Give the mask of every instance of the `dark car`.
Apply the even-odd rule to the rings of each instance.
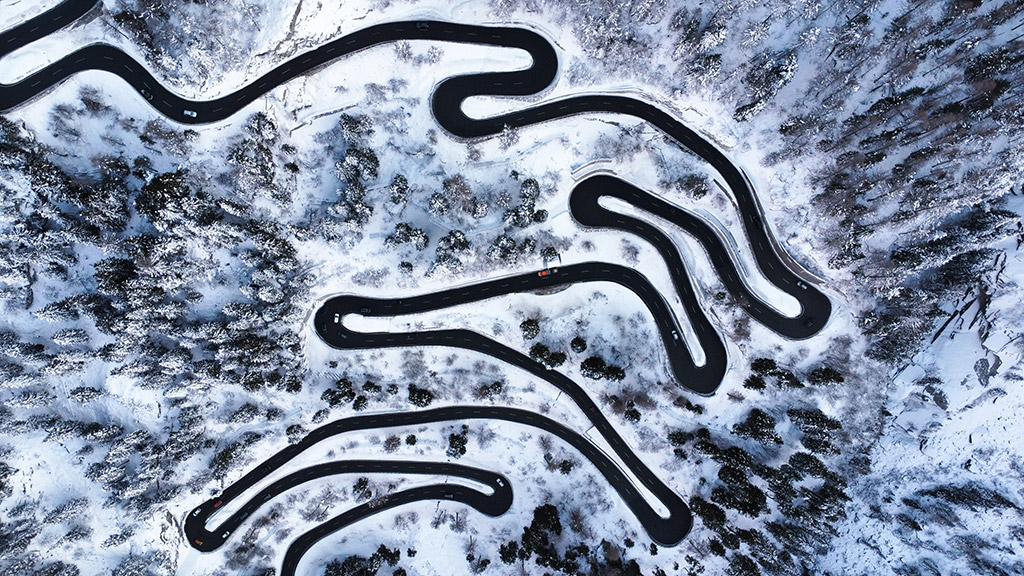
[[[429,30],[429,23],[425,22],[417,22],[416,26],[418,30],[425,31]]]
[[[145,89],[140,89],[140,94],[147,100],[151,100],[153,99],[153,95],[149,91]]]

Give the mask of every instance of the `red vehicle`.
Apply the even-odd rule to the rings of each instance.
[[[222,500],[217,500],[219,501],[215,502],[213,506],[215,509],[220,507],[221,506],[223,502]]]
[[[549,268],[551,269],[546,269],[539,272],[537,276],[544,277],[545,277],[553,273],[556,273],[558,269],[556,268]]]

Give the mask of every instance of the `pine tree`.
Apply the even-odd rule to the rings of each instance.
[[[591,356],[581,362],[580,368],[581,374],[585,377],[596,380],[599,380],[605,377],[606,364],[603,358],[599,356]]]
[[[775,419],[759,409],[753,408],[748,414],[745,420],[734,427],[733,431],[738,435],[754,439],[766,445],[774,444],[778,445],[782,444],[782,439],[775,431]]]

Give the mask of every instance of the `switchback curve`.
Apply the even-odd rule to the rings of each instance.
[[[0,85],[0,110],[14,109],[79,71],[102,70],[120,76],[164,115],[181,123],[207,123],[229,117],[276,86],[346,54],[386,42],[398,40],[428,40],[471,43],[523,49],[533,57],[530,68],[511,72],[471,74],[447,79],[439,84],[430,101],[437,123],[454,136],[464,138],[490,137],[508,127],[517,128],[576,114],[601,112],[629,115],[648,122],[682,146],[701,156],[721,174],[739,206],[741,219],[757,264],[766,278],[801,302],[801,314],[795,319],[772,319],[772,311],[746,308],[769,327],[792,337],[807,337],[821,328],[830,316],[831,304],[817,289],[800,281],[775,252],[767,225],[761,218],[752,186],[744,173],[711,143],[659,108],[635,98],[605,95],[575,96],[488,118],[474,119],[464,115],[461,105],[466,98],[479,95],[512,96],[534,96],[551,86],[557,74],[557,57],[551,44],[537,33],[519,28],[477,26],[429,21],[384,23],[346,35],[279,65],[245,87],[210,101],[190,101],[164,88],[143,66],[115,47],[104,45],[87,46],[11,85]],[[73,21],[95,6],[98,0],[70,0],[0,35],[0,57]],[[650,226],[636,219],[590,207],[590,216],[576,217],[583,225],[606,226],[631,231],[652,241],[664,257],[667,253]],[[639,462],[584,393],[578,402],[630,469]],[[582,281],[605,280],[624,282],[631,270],[600,264],[582,264],[564,268]],[[342,333],[336,332],[333,344],[326,324],[330,314],[346,312],[343,297],[331,301],[317,312],[315,324],[322,337],[334,346]],[[593,189],[594,206],[602,191],[610,187],[629,192],[627,183],[608,177],[596,177],[583,181],[577,189]],[[712,244],[704,241],[698,228],[677,222],[700,239],[720,272],[729,268],[727,254],[716,259]],[[701,370],[705,375],[724,370],[724,355],[705,347],[707,361]],[[635,283],[638,294],[654,313],[661,300],[645,280]],[[684,296],[684,303],[702,343],[722,345],[716,334],[702,337],[702,314],[694,315]],[[424,333],[443,339],[482,337],[466,331],[453,330]],[[745,290],[738,278],[723,274],[723,282],[737,295]],[[494,357],[526,358],[507,347],[496,344]],[[544,371],[545,379],[557,384],[561,374]],[[717,384],[694,389],[702,393],[712,393]],[[680,273],[673,272],[673,279],[681,293]],[[537,363],[526,369],[540,376]],[[662,328],[662,339],[668,348],[671,344]],[[606,270],[619,279],[602,277]],[[376,335],[362,335],[364,343]],[[384,339],[410,335],[382,335]],[[652,201],[654,209],[666,208]]]
[[[207,530],[206,523],[219,507],[236,498],[310,447],[330,437],[352,431],[409,426],[450,421],[483,420],[504,420],[538,428],[561,438],[588,459],[616,491],[654,541],[665,546],[675,545],[684,538],[692,526],[692,515],[680,496],[667,486],[630,450],[623,461],[637,479],[658,499],[669,513],[665,518],[653,508],[616,463],[590,441],[567,426],[539,414],[522,409],[487,406],[453,406],[419,411],[355,416],[334,421],[312,431],[297,443],[284,448],[254,468],[228,487],[217,497],[206,501],[189,513],[185,522],[185,533],[193,547],[203,551],[214,550],[224,543],[224,531],[232,531],[254,511],[279,493],[316,477],[356,470],[347,469],[352,463],[346,462],[310,467],[288,475],[264,488],[214,530]],[[285,563],[294,568],[302,554],[318,540],[360,519],[385,509],[421,499],[448,499],[462,501],[488,514],[503,506],[505,490],[511,499],[511,489],[505,477],[494,472],[459,466],[458,475],[486,483],[500,496],[493,501],[483,502],[481,493],[467,488],[467,492],[440,491],[434,487],[420,487],[403,493],[388,495],[387,500],[370,508],[368,503],[349,511],[304,535],[290,546]],[[357,465],[380,472],[405,472],[419,474],[450,473],[440,471],[442,463],[395,461],[358,461]]]
[[[344,474],[377,474],[381,473],[427,475],[445,475],[462,477],[488,485],[493,493],[487,494],[462,485],[443,485],[437,496],[418,499],[445,499],[461,502],[489,516],[501,516],[511,507],[513,495],[511,486],[507,478],[495,472],[446,462],[383,460],[343,460],[314,465],[293,472],[268,485],[212,530],[207,528],[208,519],[232,498],[223,495],[217,499],[207,501],[196,508],[185,518],[184,531],[190,546],[206,553],[220,548],[240,525],[259,508],[280,494],[300,485],[317,479]],[[371,500],[347,512],[347,525],[381,511],[414,501],[385,495]]]
[[[85,47],[11,85],[0,84],[0,111],[13,109],[72,75],[83,70],[104,70],[124,79],[164,115],[182,123],[207,123],[227,118],[278,85],[347,54],[396,40],[428,40],[479,44],[522,49],[530,54],[533,64],[524,70],[470,74],[446,79],[438,85],[431,99],[432,111],[439,124],[452,135],[465,138],[493,137],[507,127],[516,128],[577,114],[597,112],[623,114],[645,120],[704,159],[721,174],[735,198],[755,260],[766,279],[801,302],[802,316],[783,322],[746,290],[738,276],[728,275],[727,252],[708,252],[729,289],[752,304],[744,307],[761,322],[786,336],[799,338],[813,335],[825,324],[832,310],[829,298],[791,271],[776,252],[749,180],[718,148],[676,119],[651,104],[630,97],[615,95],[574,96],[492,117],[474,120],[461,111],[464,100],[473,96],[528,96],[540,93],[554,83],[559,66],[552,44],[535,32],[520,28],[480,26],[431,21],[411,21],[380,24],[349,34],[281,64],[241,89],[211,101],[192,101],[179,96],[162,86],[143,66],[116,47],[101,44]],[[99,0],[67,0],[56,7],[0,35],[0,57],[76,20],[94,7]],[[594,224],[579,219],[584,225],[603,225],[629,230],[657,244],[639,220],[625,217],[618,218],[628,224],[617,226],[613,218],[592,210]],[[703,233],[680,223],[693,216],[666,203],[653,201],[649,195],[634,195],[633,202],[645,209],[663,209],[680,215],[676,220],[709,247]],[[636,190],[625,182],[610,187],[606,176],[580,183],[583,193],[596,186],[631,192]]]

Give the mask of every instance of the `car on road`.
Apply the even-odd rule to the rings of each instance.
[[[334,323],[336,324],[340,323],[340,314],[336,313],[335,315],[334,313]]]
[[[679,336],[678,331],[674,330],[671,332],[674,341],[678,341],[679,340]]]
[[[371,312],[371,309],[369,308],[361,308],[360,313],[366,314]]]
[[[140,94],[147,100],[151,100],[154,98],[153,97],[152,93],[145,89],[140,89]]]
[[[418,22],[416,25],[417,29],[421,31],[425,31],[429,30],[429,23],[425,22]]]
[[[194,543],[197,545],[201,546],[203,545],[203,541],[195,538]]]
[[[201,512],[202,511],[201,508],[197,508],[192,514],[193,518],[194,517],[198,516]]]
[[[193,111],[194,110],[185,109],[183,112],[184,115],[188,117],[195,118],[197,117],[197,112]]]
[[[223,503],[223,500],[217,500],[219,501],[215,502],[213,506],[215,509],[220,507]]]
[[[222,534],[222,539],[227,539],[231,532],[230,530],[226,531]]]
[[[809,317],[805,320],[804,325],[805,327],[809,327],[813,326],[814,322],[814,318],[813,317]]]
[[[551,268],[540,271],[537,276],[544,277],[545,277],[557,272],[559,270],[556,268]]]

